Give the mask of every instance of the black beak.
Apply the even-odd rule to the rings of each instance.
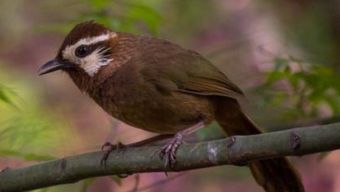
[[[66,64],[64,64],[55,59],[54,59],[50,61],[40,67],[39,72],[38,70],[39,75],[42,75],[65,68],[66,66]]]

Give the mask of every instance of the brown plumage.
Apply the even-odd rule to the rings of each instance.
[[[174,141],[164,147],[165,154],[172,160],[178,146],[181,142],[181,137],[200,126],[195,126],[202,124],[206,125],[216,120],[229,136],[234,135],[245,135],[261,133],[251,120],[242,112],[237,100],[243,97],[243,92],[219,70],[199,54],[164,40],[154,38],[114,32],[94,22],[86,22],[78,25],[71,31],[60,48],[56,58],[41,68],[41,74],[61,69],[67,72],[78,87],[98,103],[107,113],[124,122],[138,128],[162,134],[176,134]],[[276,159],[249,162],[249,166],[257,182],[268,192],[300,192],[304,191],[301,181],[296,171],[284,157]],[[85,48],[81,49],[75,46],[82,43]]]

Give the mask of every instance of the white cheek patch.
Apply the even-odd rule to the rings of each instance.
[[[109,64],[113,59],[105,59],[103,55],[101,54],[105,52],[103,49],[97,49],[94,51],[89,55],[84,58],[80,59],[80,64],[81,66],[89,76],[94,76],[102,66],[105,66]]]
[[[108,50],[107,49],[99,48],[95,50],[89,55],[83,58],[78,58],[75,54],[75,49],[81,45],[89,45],[108,40],[108,39],[113,38],[117,36],[117,34],[113,32],[110,32],[94,37],[89,37],[82,39],[79,40],[79,41],[72,45],[66,46],[65,48],[62,52],[63,58],[64,58],[72,62],[80,65],[85,71],[87,73],[91,76],[95,75],[101,67],[106,65],[110,63],[113,59],[106,59],[103,57],[103,53]]]

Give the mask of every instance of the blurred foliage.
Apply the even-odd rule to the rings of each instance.
[[[67,126],[59,120],[53,115],[48,113],[45,109],[40,108],[36,95],[39,92],[33,88],[33,86],[23,80],[16,80],[5,74],[6,69],[0,68],[0,82],[10,84],[10,86],[0,86],[1,99],[0,104],[0,156],[15,157],[21,158],[27,160],[46,160],[53,159],[57,148],[59,147],[62,140],[67,139]]]
[[[312,64],[302,61],[291,56],[287,58],[279,57],[274,58],[274,69],[268,72],[264,85],[257,87],[257,91],[261,90],[264,107],[284,107],[289,108],[281,115],[285,120],[287,122],[292,122],[300,119],[304,117],[309,118],[316,118],[322,116],[324,111],[320,108],[326,108],[331,115],[335,115],[340,114],[340,78],[334,70],[328,66],[324,65]]]
[[[306,60],[313,63],[319,63],[338,69],[340,64],[337,57],[340,50],[340,41],[339,34],[340,30],[339,23],[340,15],[339,2],[335,0],[322,1],[318,0],[302,1],[294,1],[290,0],[286,1],[281,0],[269,1],[266,0],[266,3],[270,4],[277,17],[280,19],[280,29],[288,41],[300,47],[305,54]]]
[[[176,38],[173,40],[176,42],[185,45],[190,45],[195,38],[194,38],[197,34],[204,33],[204,31],[211,28],[211,21],[216,21],[220,20],[217,9],[215,6],[216,4],[211,1],[201,0],[173,0],[163,3],[163,9],[172,11],[163,11],[166,18],[167,23],[162,25],[162,29],[167,31],[167,33]]]
[[[56,24],[45,24],[42,29],[50,31],[61,31],[66,33],[76,24],[85,21],[90,20],[94,20],[114,30],[119,31],[134,33],[149,33],[153,35],[157,35],[159,31],[158,28],[162,20],[162,18],[158,11],[152,6],[150,4],[151,1],[121,0],[89,0],[87,1],[82,1],[81,5],[82,11],[77,12],[77,14],[71,18],[73,19],[65,21],[67,22]]]
[[[161,21],[161,15],[152,7],[145,1],[120,1],[104,0],[100,1],[96,0],[87,1],[89,9],[85,14],[80,14],[80,20],[95,20],[113,29],[126,32],[139,33],[141,28],[155,35],[158,33],[158,27]]]

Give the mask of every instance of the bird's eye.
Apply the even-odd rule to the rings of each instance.
[[[90,54],[90,47],[85,45],[80,45],[80,46],[76,48],[75,53],[76,56],[80,58],[82,58]]]

